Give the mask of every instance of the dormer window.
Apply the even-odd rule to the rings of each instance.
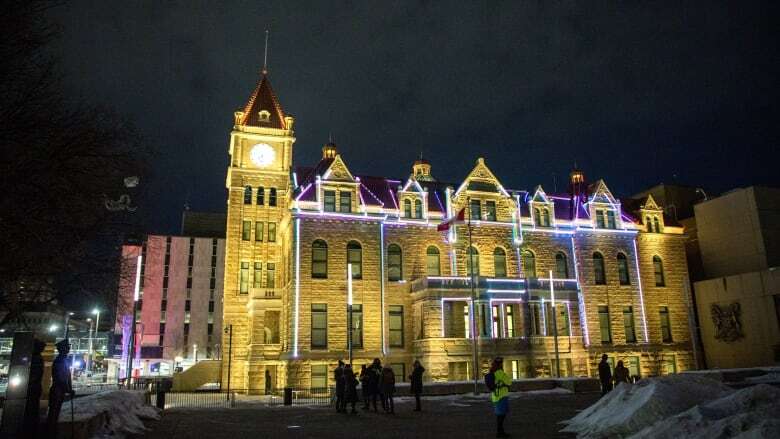
[[[496,205],[495,201],[486,201],[485,206],[485,219],[488,221],[497,221],[496,210]]]
[[[404,217],[409,218],[411,218],[411,200],[407,199],[406,198],[403,202],[404,208]]]
[[[422,203],[419,199],[415,199],[417,200],[414,200],[414,217],[418,219],[422,219]]]
[[[652,216],[648,215],[645,218],[645,223],[646,231],[652,233],[661,233],[661,224],[659,219],[657,215]]]
[[[615,211],[608,209],[595,209],[596,221],[596,227],[602,229],[616,229],[617,225],[615,215]]]
[[[470,202],[469,206],[470,210],[470,218],[473,220],[480,220],[481,218],[481,205],[480,200],[471,199]]]
[[[332,190],[325,190],[324,193],[323,207],[325,212],[334,212],[336,203],[336,192]]]
[[[352,197],[351,196],[351,192],[340,191],[339,196],[340,212],[345,213],[350,213],[352,204],[351,201]]]
[[[541,227],[550,227],[551,223],[550,222],[550,212],[548,208],[544,207],[535,207],[534,210],[534,222],[536,226]]]
[[[266,110],[262,110],[258,112],[259,122],[263,122],[266,123],[270,122],[270,112]]]

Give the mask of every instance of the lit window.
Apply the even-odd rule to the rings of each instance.
[[[255,224],[255,241],[257,241],[262,242],[264,237],[264,223],[258,220]]]
[[[315,240],[312,245],[312,278],[327,278],[327,269],[328,247],[324,240]]]
[[[251,236],[251,221],[245,220],[242,223],[242,240],[245,241],[249,241]]]
[[[497,277],[507,277],[506,254],[505,252],[501,247],[495,248],[493,253],[494,263],[494,275]]]
[[[437,247],[433,246],[429,246],[426,251],[426,272],[427,276],[441,276],[440,265],[440,253]]]
[[[400,281],[403,277],[402,256],[402,252],[401,247],[395,244],[391,244],[388,248],[387,252],[388,262],[388,281]]]
[[[250,275],[249,270],[249,262],[241,262],[240,271],[240,294],[244,294],[248,293],[249,287],[249,279]]]
[[[311,389],[318,389],[323,390],[328,387],[328,365],[311,365]]]
[[[354,304],[352,307],[352,344],[353,348],[363,348],[363,319],[362,304]]]
[[[268,242],[275,242],[276,240],[276,223],[269,222],[268,225]]]
[[[254,265],[253,288],[261,288],[262,286],[262,263],[260,262],[255,262]]]

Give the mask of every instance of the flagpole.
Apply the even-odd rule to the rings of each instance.
[[[474,391],[475,396],[479,393],[478,388],[478,340],[476,306],[476,298],[473,261],[472,252],[471,208],[470,205],[470,198],[467,198],[467,208],[469,212],[467,226],[469,241],[469,245],[466,252],[467,260],[467,268],[470,272],[471,298],[471,329],[473,352],[473,369]]]

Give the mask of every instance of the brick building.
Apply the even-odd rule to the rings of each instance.
[[[416,161],[408,178],[394,179],[353,173],[333,143],[323,146],[321,159],[311,167],[295,167],[292,160],[294,118],[284,112],[264,72],[246,106],[236,113],[229,144],[227,232],[225,248],[224,324],[233,330],[232,387],[262,393],[268,376],[274,389],[287,385],[320,387],[329,383],[336,360],[348,358],[347,263],[352,264],[353,310],[352,340],[355,363],[362,364],[376,357],[392,365],[400,379],[406,375],[416,358],[426,366],[425,380],[461,380],[473,377],[472,344],[477,334],[479,369],[486,369],[492,356],[503,355],[514,377],[550,376],[560,366],[562,375],[595,375],[598,359],[605,352],[614,363],[621,358],[636,376],[648,376],[689,369],[693,363],[689,332],[690,307],[683,228],[663,213],[651,196],[622,201],[614,197],[603,180],[587,184],[583,172],[573,171],[568,193],[549,194],[540,186],[530,191],[506,189],[481,157],[461,183],[437,182],[427,161]],[[464,211],[465,220],[440,233],[436,226]],[[554,362],[554,332],[557,328],[560,364]],[[222,355],[227,358],[228,346],[223,340]]]

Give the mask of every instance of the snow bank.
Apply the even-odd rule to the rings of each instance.
[[[104,437],[121,438],[129,434],[140,434],[146,431],[142,419],[160,419],[159,410],[146,404],[144,392],[140,391],[116,390],[93,394],[88,396],[77,398],[73,401],[73,418],[75,422],[87,424],[91,421],[102,416],[102,423],[92,437],[100,438]],[[71,419],[70,403],[66,402],[63,406],[60,416],[59,423],[69,423]]]
[[[714,380],[699,376],[670,375],[665,377],[649,378],[632,385],[621,383],[611,392],[603,397],[599,401],[564,423],[569,424],[561,431],[578,434],[578,438],[598,438],[620,436],[627,436],[653,424],[659,420],[678,414],[700,403],[719,398],[733,391],[726,385]]]
[[[780,372],[772,372],[764,375],[753,377],[746,378],[745,381],[752,383],[780,383]]]
[[[676,439],[681,437],[697,439],[724,438],[780,438],[780,389],[764,384],[754,386],[742,389],[715,400],[694,407],[680,414],[660,421],[634,435],[631,439],[658,438]]]

